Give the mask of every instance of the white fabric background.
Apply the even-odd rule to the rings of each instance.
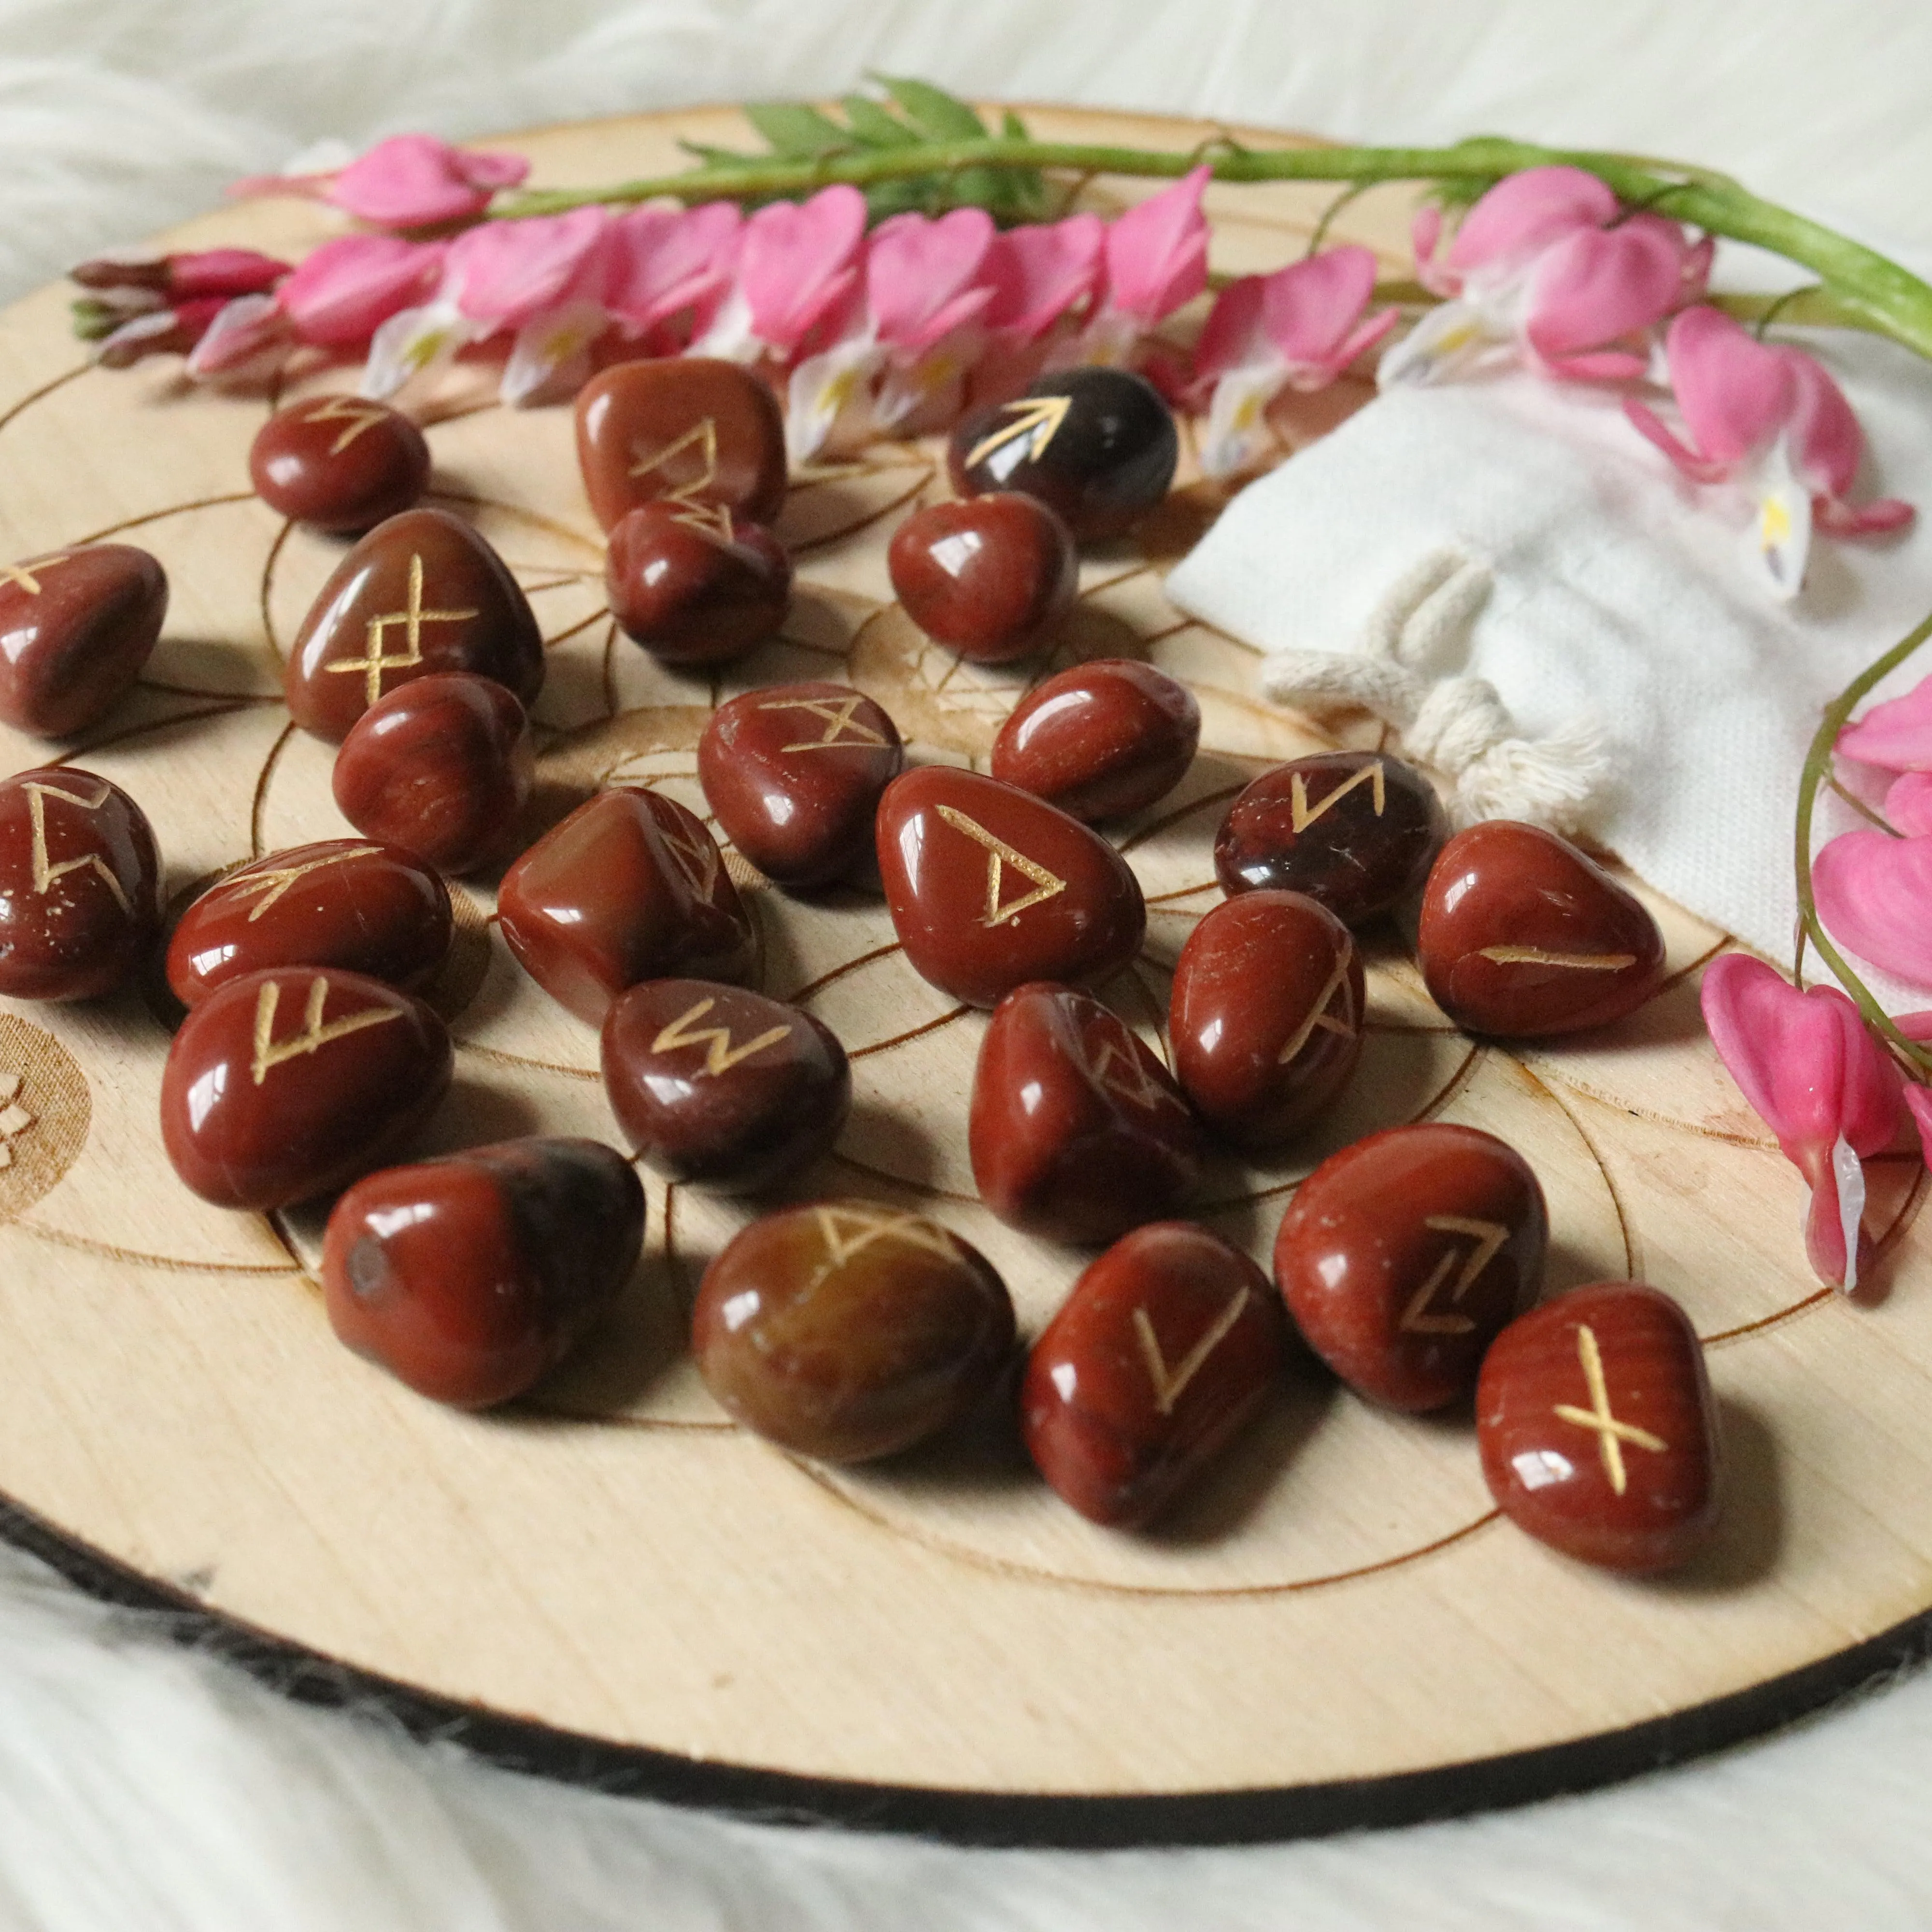
[[[24,1559],[0,1555],[0,1926],[52,1932],[459,1932],[897,1928],[1133,1932],[1156,1927],[1520,1928],[1919,1928],[1932,1921],[1932,1679],[1922,1677],[1781,1738],[1612,1791],[1502,1816],[1354,1839],[1228,1852],[1094,1856],[975,1853],[831,1833],[780,1832],[548,1786],[399,1742],[380,1722],[301,1710],[67,1592]],[[0,0],[0,297],[20,292],[94,247],[124,242],[208,204],[229,177],[272,166],[312,139],[426,127],[458,135],[628,108],[842,89],[868,67],[922,74],[969,92],[1204,113],[1384,140],[1440,140],[1481,130],[1688,154],[1932,271],[1932,11],[1922,0]]]

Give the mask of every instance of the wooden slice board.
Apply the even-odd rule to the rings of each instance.
[[[1714,1062],[1696,1016],[1696,970],[1726,938],[1662,903],[1675,976],[1613,1039],[1517,1052],[1472,1044],[1442,1021],[1393,931],[1373,949],[1369,1049],[1351,1096],[1292,1163],[1214,1169],[1200,1214],[1264,1258],[1285,1198],[1316,1159],[1369,1129],[1426,1117],[1480,1123],[1524,1150],[1552,1201],[1554,1288],[1628,1274],[1679,1296],[1708,1342],[1728,1459],[1728,1506],[1716,1546],[1684,1574],[1646,1583],[1597,1575],[1554,1556],[1492,1515],[1466,1414],[1414,1420],[1377,1412],[1305,1368],[1195,1502],[1156,1534],[1110,1534],[1072,1515],[1000,1442],[952,1442],[870,1471],[812,1467],[730,1427],[685,1354],[684,1314],[704,1263],[750,1211],[651,1184],[647,1256],[616,1319],[530,1401],[481,1418],[434,1408],[334,1343],[314,1282],[319,1214],[254,1218],[202,1205],[173,1180],[155,1126],[166,1031],[148,998],[0,1012],[0,1076],[20,1076],[0,1176],[0,1484],[15,1532],[122,1592],[194,1604],[254,1654],[310,1661],[302,1682],[384,1695],[513,1760],[678,1796],[988,1836],[1087,1840],[1233,1836],[1390,1820],[1585,1783],[1742,1734],[1862,1675],[1932,1600],[1932,1286],[1915,1156],[1874,1163],[1890,1293],[1852,1307],[1808,1278],[1798,1232],[1802,1188]],[[341,546],[284,526],[249,494],[244,459],[265,401],[188,390],[171,358],[118,374],[87,370],[54,287],[0,316],[0,560],[116,533],[161,556],[174,602],[144,686],[73,755],[131,790],[154,820],[175,894],[249,856],[346,830],[330,800],[328,749],[289,725],[277,659]],[[496,408],[488,373],[465,370],[417,406],[436,456],[437,499],[476,518],[529,589],[551,645],[541,770],[556,803],[620,777],[658,782],[702,812],[692,752],[710,709],[751,684],[844,676],[885,704],[922,758],[983,762],[998,722],[1040,665],[989,672],[931,650],[892,602],[884,553],[897,516],[944,488],[931,446],[884,446],[800,480],[783,517],[800,586],[785,638],[712,679],[668,673],[611,632],[566,409]],[[851,1049],[858,1096],[850,1126],[802,1189],[920,1206],[985,1250],[1037,1330],[1082,1265],[997,1223],[976,1204],[964,1156],[964,1100],[983,1020],[954,1009],[906,967],[875,896],[788,901],[733,858],[764,930],[765,990],[808,1004]],[[1202,756],[1181,790],[1120,836],[1153,908],[1146,953],[1111,994],[1157,1044],[1170,968],[1193,921],[1216,900],[1208,852],[1226,800],[1267,764],[1336,739],[1255,698],[1253,653],[1174,611],[1162,580],[1220,505],[1192,475],[1135,540],[1086,558],[1082,601],[1051,658],[1138,653],[1193,682],[1207,719]],[[523,978],[489,927],[490,892],[470,886],[458,952],[436,994],[460,1044],[438,1147],[538,1130],[612,1136],[590,1034]],[[518,136],[540,184],[605,182],[676,166],[676,138],[736,139],[722,111],[611,122]],[[1214,190],[1216,267],[1266,268],[1300,251],[1330,190]],[[300,253],[336,228],[314,204],[261,202],[208,217],[170,238]],[[1042,132],[1189,148],[1211,128],[1042,110]],[[1384,191],[1351,204],[1336,228],[1405,265],[1406,197]],[[1284,440],[1313,436],[1368,394],[1358,382],[1290,408]],[[45,761],[41,746],[8,736],[6,770]]]

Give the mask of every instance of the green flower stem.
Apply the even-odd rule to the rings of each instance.
[[[1882,680],[1932,638],[1932,615],[1928,615],[1912,632],[1858,676],[1827,706],[1802,770],[1795,829],[1795,857],[1797,892],[1802,932],[1826,962],[1871,1027],[1921,1076],[1932,1072],[1932,1047],[1910,1040],[1901,1033],[1831,941],[1817,914],[1812,877],[1813,820],[1818,792],[1828,776],[1836,740],[1858,704]]]
[[[866,188],[889,181],[976,169],[1048,169],[1138,176],[1178,177],[1205,160],[1218,181],[1454,182],[1480,187],[1521,169],[1559,164],[1580,167],[1601,178],[1624,202],[1776,253],[1816,271],[1837,314],[1932,358],[1932,287],[1882,256],[1792,212],[1758,198],[1712,172],[1606,152],[1559,149],[1485,136],[1441,148],[1326,147],[1256,149],[1224,136],[1191,152],[989,137],[910,143],[885,149],[835,150],[807,159],[721,164],[593,190],[537,190],[500,199],[491,214],[508,218],[556,213],[580,206],[673,197],[688,202],[805,195],[835,182]]]

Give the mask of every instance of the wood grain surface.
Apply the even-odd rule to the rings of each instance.
[[[1198,1213],[1263,1258],[1295,1182],[1324,1154],[1373,1127],[1426,1118],[1482,1124],[1526,1153],[1552,1204],[1552,1288],[1632,1275],[1681,1298],[1705,1337],[1722,1413],[1728,1500],[1716,1545],[1683,1574],[1642,1582],[1590,1573],[1533,1544],[1492,1512],[1466,1412],[1418,1420],[1373,1411],[1302,1362],[1219,1476],[1156,1534],[1108,1533],[1073,1516],[1000,1439],[954,1441],[863,1471],[813,1467],[735,1430],[710,1401],[684,1352],[685,1312],[705,1262],[752,1210],[651,1183],[646,1258],[616,1319],[528,1400],[483,1418],[434,1408],[334,1343],[314,1281],[320,1210],[266,1217],[218,1211],[175,1181],[156,1129],[166,1008],[151,988],[97,1005],[0,1011],[0,1078],[18,1075],[0,1168],[0,1494],[98,1574],[190,1601],[283,1657],[311,1654],[432,1714],[469,1712],[485,1745],[526,1760],[688,1796],[1041,1836],[1196,1835],[1372,1821],[1600,1776],[1768,1720],[1870,1666],[1878,1642],[1932,1605],[1932,1303],[1916,1155],[1872,1165],[1885,1257],[1874,1298],[1852,1306],[1807,1276],[1798,1233],[1803,1189],[1715,1062],[1696,1016],[1696,971],[1727,938],[1652,896],[1671,951],[1666,989],[1609,1038],[1513,1052],[1462,1038],[1433,1010],[1393,928],[1370,945],[1369,1046],[1351,1093],[1290,1162],[1214,1166]],[[1180,791],[1116,835],[1150,902],[1148,946],[1108,997],[1158,1048],[1170,968],[1194,920],[1217,900],[1209,851],[1224,803],[1255,772],[1300,751],[1376,741],[1372,726],[1317,725],[1254,697],[1254,653],[1172,609],[1162,580],[1222,500],[1192,472],[1133,538],[1085,556],[1081,604],[1042,662],[988,670],[930,647],[892,602],[884,553],[898,515],[946,488],[933,446],[890,445],[797,477],[780,526],[800,574],[784,638],[713,676],[666,671],[613,632],[565,408],[502,410],[488,370],[465,368],[410,404],[435,454],[434,500],[475,519],[530,592],[549,644],[539,779],[553,811],[615,779],[657,782],[701,812],[693,750],[710,708],[756,684],[844,677],[887,706],[920,758],[983,764],[999,721],[1031,680],[1080,656],[1142,655],[1192,683],[1205,714],[1202,756]],[[176,904],[220,868],[295,842],[342,835],[325,746],[292,730],[280,698],[279,657],[343,545],[286,526],[250,494],[244,460],[265,398],[188,389],[172,358],[117,374],[88,370],[55,287],[0,315],[0,561],[113,534],[154,550],[174,586],[168,626],[140,688],[70,756],[130,790],[154,820]],[[1006,1229],[978,1206],[965,1158],[964,1102],[984,1017],[952,1006],[905,966],[876,895],[788,899],[730,856],[764,934],[763,988],[810,1007],[852,1053],[857,1100],[847,1132],[796,1190],[921,1206],[986,1252],[1036,1332],[1082,1262]],[[458,1039],[457,1084],[431,1135],[438,1148],[538,1130],[613,1137],[591,1033],[524,979],[491,928],[488,886],[468,885],[457,951],[434,996]],[[539,184],[603,182],[676,165],[676,138],[736,139],[736,117],[719,110],[516,136]],[[1212,190],[1217,270],[1267,268],[1301,251],[1330,188]],[[226,209],[170,238],[298,252],[338,230],[328,210],[282,201]],[[1192,147],[1211,128],[1042,109],[1042,133]],[[1352,202],[1335,229],[1406,265],[1406,199],[1390,190]],[[1366,398],[1353,380],[1280,416],[1285,452]],[[286,394],[353,386],[340,366],[302,372]],[[46,761],[44,747],[0,732],[7,770]]]

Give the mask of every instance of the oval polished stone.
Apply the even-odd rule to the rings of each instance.
[[[1031,1350],[1021,1392],[1022,1426],[1028,1452],[1049,1485],[1081,1514],[1102,1524],[1135,1527],[1157,1515],[1214,1460],[1262,1403],[1283,1366],[1282,1322],[1265,1276],[1247,1256],[1198,1224],[1170,1220],[1129,1232],[1088,1266]]]
[[[741,1424],[793,1451],[836,1463],[863,1461],[898,1452],[957,1421],[987,1395],[1012,1356],[1016,1331],[1012,1304],[1003,1281],[979,1252],[934,1222],[874,1202],[842,1201],[789,1208],[764,1216],[741,1232],[707,1267],[693,1311],[691,1342],[700,1372],[714,1397]]]
[[[534,776],[534,751],[526,713],[514,694],[491,679],[450,672],[417,679],[386,694],[355,722],[338,752],[332,773],[332,795],[345,817],[366,836],[405,848],[446,872],[459,874],[484,868],[514,848]]]
[[[160,1084],[160,1119],[164,1146],[178,1176],[193,1192],[219,1206],[266,1210],[330,1191],[382,1163],[429,1118],[448,1087],[453,1064],[451,1040],[442,1020],[418,998],[358,974],[298,967],[246,974],[219,987],[192,1008],[170,1046]]]
[[[874,823],[880,795],[904,765],[902,741],[893,721],[875,702],[846,685],[813,682],[760,688],[730,700],[713,711],[699,742],[697,761],[700,784],[722,831],[743,856],[778,884],[796,889],[824,885],[847,874],[872,855]]]
[[[541,635],[524,593],[494,551],[466,522],[441,510],[422,507],[380,523],[348,552],[318,595],[296,637],[284,669],[284,696],[296,724],[326,738],[340,740],[366,709],[408,680],[440,672],[471,672],[502,682],[527,706],[541,689],[545,668]]]
[[[772,522],[784,501],[787,478],[783,419],[778,400],[768,384],[734,362],[704,357],[677,356],[620,362],[592,376],[578,393],[575,408],[577,452],[592,512],[607,532],[638,506],[662,499],[728,508],[761,524]]]
[[[346,394],[298,402],[272,415],[255,436],[249,454],[250,478],[257,494],[270,508],[286,518],[330,532],[360,532],[414,506],[428,485],[431,466],[429,448],[420,428],[405,415],[382,403]]]
[[[611,613],[626,634],[666,663],[697,665],[722,662],[742,655],[778,632],[788,608],[792,577],[790,560],[767,530],[727,508],[657,502],[628,512],[610,531],[604,578]]]
[[[338,839],[315,843],[274,853],[227,874],[190,904],[176,926],[166,955],[167,983],[183,1005],[192,1007],[221,985],[242,974],[279,967],[308,966],[352,971],[409,991],[434,978],[448,956],[454,928],[448,890],[434,869],[409,850],[365,839]]]
[[[1199,1176],[1200,1132],[1187,1102],[1161,1063],[1118,1016],[1086,993],[1040,982],[1016,989],[994,1010],[979,1053],[971,1097],[968,1147],[976,1183],[983,1203],[1001,1219],[1035,1234],[1078,1245],[1105,1244],[1136,1226],[1172,1214],[1192,1190]]]
[[[1023,657],[1038,646],[1057,620],[1072,608],[1078,589],[1078,559],[1071,535],[1057,515],[1034,497],[1015,491],[998,491],[920,508],[901,522],[888,547],[888,568],[894,592],[909,616],[928,637],[974,662],[1000,664]]]
[[[1490,1342],[1539,1292],[1547,1251],[1548,1215],[1540,1185],[1522,1156],[1495,1136],[1473,1127],[1436,1121],[1383,1130],[1344,1148],[1323,1162],[1298,1189],[1279,1229],[1273,1258],[1276,1282],[1303,1336],[1336,1373],[1360,1393],[1393,1408],[1417,1412],[1439,1407],[1469,1390]]]
[[[1113,848],[1077,820],[1013,787],[954,767],[928,766],[904,773],[885,789],[877,815],[877,856],[892,919],[910,964],[928,982],[966,1004],[991,1008],[1016,986],[1035,979],[1100,983],[1136,955],[1145,932],[1145,907],[1138,880]]]
[[[1099,659],[1071,667],[1041,682],[1016,706],[994,740],[990,766],[992,776],[1034,794],[1085,823],[1126,815],[1156,802],[1184,777],[1198,748],[1202,722],[1198,703],[1187,688],[1148,664],[1132,659]]]
[[[1257,1151],[1276,1148],[1294,1138],[1332,1103],[1352,1078],[1362,1049],[1365,1002],[1363,963],[1348,929],[1328,910],[1300,893],[1262,890],[1216,905],[1199,922],[1183,947],[1174,976],[1168,1023],[1177,1080],[1211,1131],[1238,1148]]]
[[[0,782],[0,995],[26,1000],[83,999],[111,992],[135,972],[159,928],[158,858],[149,822],[135,800],[109,781],[74,766],[54,766],[26,770]]]
[[[1448,832],[1447,817],[1432,786],[1413,767],[1385,754],[1346,752],[1310,755],[1282,765],[1256,779],[1238,796],[1222,826],[1215,846],[1216,872],[1227,896],[1262,889],[1286,889],[1315,898],[1351,926],[1394,905],[1423,883]]]
[[[532,1138],[489,1145],[370,1174],[352,1185],[331,1210],[324,1240],[322,1272],[328,1315],[338,1339],[424,1395],[464,1408],[482,1408],[518,1396],[563,1358],[619,1296],[638,1263],[646,1218],[643,1187],[631,1166],[612,1148],[590,1139]]]
[[[1496,1337],[1483,1363],[1476,1400],[1478,1443],[1486,1484],[1501,1510],[1528,1534],[1580,1561],[1615,1570],[1640,1573],[1674,1566],[1694,1554],[1714,1529],[1719,1508],[1718,1428],[1700,1343],[1684,1310],[1667,1295],[1641,1283],[1614,1282],[1576,1288],[1523,1315]]]
[[[1058,514],[1078,540],[1118,536],[1166,496],[1178,463],[1180,443],[1172,412],[1153,386],[1136,374],[1118,368],[1091,366],[1056,372],[1035,380],[1019,398],[973,410],[954,428],[948,445],[949,470],[955,488],[963,496],[994,490],[1020,491],[1039,499]]]
[[[633,986],[613,1000],[602,1027],[602,1065],[607,1096],[631,1148],[669,1179],[731,1192],[752,1192],[768,1186],[832,1145],[849,1113],[852,1082],[846,1055],[838,1039],[811,1014],[749,991],[695,979],[664,979]]]
[[[1664,972],[1664,944],[1656,922],[1640,900],[1575,847],[1553,833],[1516,821],[1487,820],[1460,833],[1442,849],[1424,890],[1419,931],[1418,956],[1430,996],[1459,1028],[1505,1038],[1544,1036],[1610,1023],[1635,1010],[1658,987]]]
[[[148,553],[131,545],[111,543],[80,546],[0,568],[0,721],[42,737],[72,736],[104,717],[139,677],[159,637],[169,602],[168,581],[160,564]]]
[[[641,786],[618,786],[597,794],[525,851],[504,875],[498,894],[499,926],[512,953],[540,986],[578,1016],[598,1027],[617,994],[644,980],[683,975],[735,982],[748,975],[758,959],[757,931],[704,824],[672,799]]]

